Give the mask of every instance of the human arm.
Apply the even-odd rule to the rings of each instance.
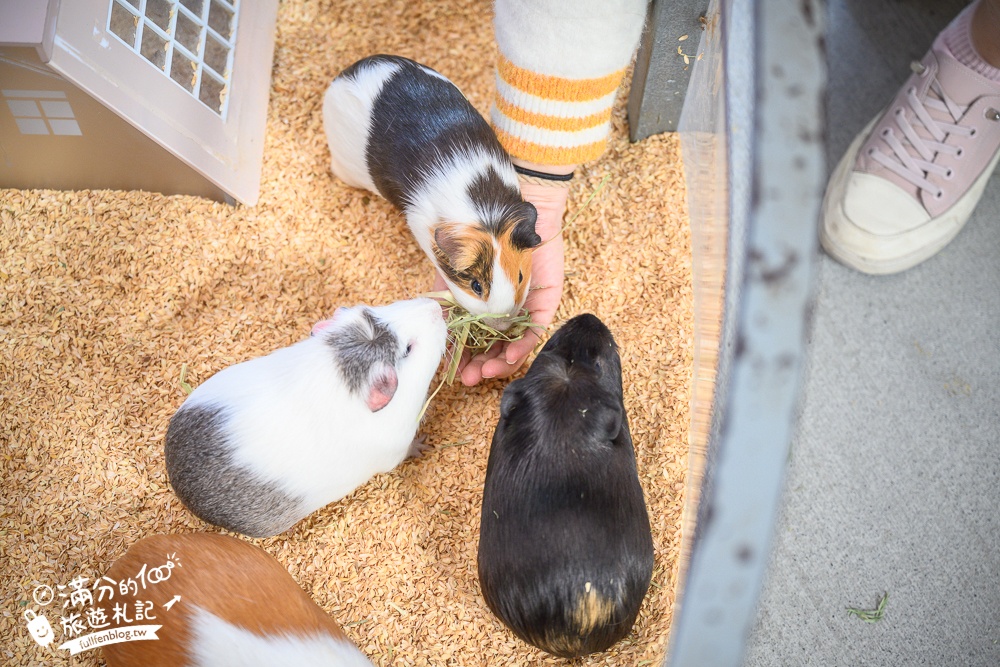
[[[517,166],[552,175],[572,174],[578,164],[599,158],[606,149],[611,127],[611,112],[619,86],[639,40],[646,14],[646,0],[578,0],[570,5],[561,0],[495,0],[495,27],[498,49],[495,96],[490,119],[500,141]],[[570,182],[521,178],[522,196],[539,210],[535,229],[544,243],[533,251],[530,290],[525,305],[536,325],[521,340],[494,347],[487,353],[464,359],[460,365],[462,383],[471,386],[489,377],[506,377],[517,370],[540,340],[540,332],[551,324],[561,299],[564,279],[564,257],[561,230]]]

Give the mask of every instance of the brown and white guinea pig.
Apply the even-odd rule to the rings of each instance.
[[[333,173],[344,182],[379,194],[404,213],[414,237],[446,281],[457,302],[473,314],[517,315],[528,293],[532,249],[541,242],[535,231],[536,209],[522,199],[514,166],[491,128],[453,83],[432,69],[400,56],[374,55],[349,66],[334,79],[324,97],[323,115]],[[503,319],[493,321],[503,327]]]
[[[112,565],[106,576],[116,582],[136,581],[136,585],[112,586],[112,597],[105,601],[105,605],[123,604],[131,624],[113,623],[125,632],[128,625],[143,624],[163,626],[156,631],[157,640],[126,641],[102,647],[108,667],[271,667],[277,665],[337,667],[369,667],[373,664],[348,640],[339,626],[302,590],[285,568],[265,551],[235,537],[206,533],[152,535],[139,541]],[[166,578],[152,584],[149,576],[139,576],[170,563]],[[156,618],[135,619],[137,609]]]
[[[489,608],[521,639],[554,655],[570,658],[604,650],[629,634],[650,583],[653,566],[653,542],[623,400],[620,358],[612,334],[598,318],[587,313],[571,319],[546,343],[524,378],[509,383],[501,399],[501,416],[491,444],[483,496],[478,561],[479,584]]]
[[[420,298],[378,307],[339,308],[332,319],[316,325],[310,338],[267,355],[226,368],[196,388],[171,419],[166,433],[165,456],[168,478],[176,494],[192,512],[207,522],[254,537],[278,535],[312,512],[350,493],[377,473],[390,471],[409,455],[419,454],[418,417],[446,345],[446,329],[439,304],[432,299]]]

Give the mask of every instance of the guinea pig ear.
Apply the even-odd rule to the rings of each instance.
[[[386,364],[377,373],[371,384],[366,401],[366,405],[372,412],[376,412],[387,406],[393,397],[398,385],[398,378],[395,368]]]
[[[518,381],[514,381],[506,387],[501,397],[500,410],[500,416],[504,419],[508,418],[511,411],[519,401],[520,395]]]
[[[315,323],[310,331],[310,336],[314,336],[328,328],[338,320],[338,317],[342,316],[348,309],[343,307],[339,307],[331,318]]]
[[[602,406],[602,408],[595,411],[595,415],[597,423],[596,429],[597,429],[602,441],[614,441],[618,436],[622,428],[623,414],[623,409],[616,406],[615,408]]]
[[[533,204],[529,202],[521,202],[517,207],[516,215],[519,219],[515,226],[511,236],[511,240],[514,246],[520,249],[526,249],[538,246],[541,242],[541,238],[536,232],[535,227],[537,219],[537,211]]]
[[[437,226],[433,232],[435,251],[437,258],[456,270],[460,272],[476,262],[475,246],[467,228],[461,224],[445,223]]]

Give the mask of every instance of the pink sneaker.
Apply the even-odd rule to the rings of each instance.
[[[876,118],[854,140],[831,177],[824,201],[821,242],[826,252],[842,263],[870,275],[900,272],[933,256],[955,237],[971,215],[1000,156],[1000,85],[963,65],[952,56],[939,35],[921,63],[912,63],[914,72],[886,110]]]

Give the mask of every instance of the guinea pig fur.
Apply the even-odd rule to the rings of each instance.
[[[140,540],[112,565],[106,576],[114,582],[126,582],[124,588],[102,579],[97,583],[110,586],[111,596],[101,602],[108,608],[122,603],[130,623],[113,622],[125,632],[130,625],[143,624],[163,626],[156,632],[157,640],[127,641],[102,647],[107,667],[270,667],[275,665],[357,667],[373,665],[346,637],[340,627],[302,590],[283,566],[263,550],[237,538],[218,534],[194,533],[179,535],[154,535]],[[149,573],[172,562],[166,578],[152,584]],[[139,609],[145,618],[135,618]]]
[[[169,480],[176,494],[192,512],[207,522],[254,537],[274,536],[321,507],[343,497],[377,473],[390,471],[419,448],[414,438],[426,393],[445,349],[446,329],[439,304],[432,299],[420,298],[378,307],[339,308],[332,319],[316,326],[312,337],[268,355],[226,368],[196,388],[171,419],[166,433],[165,458]]]
[[[367,189],[384,197],[405,215],[415,239],[445,279],[457,302],[473,314],[515,315],[528,295],[532,249],[542,241],[535,231],[536,211],[533,205],[523,201],[513,164],[491,128],[453,83],[435,71],[401,56],[375,55],[351,65],[334,79],[325,95],[323,109],[324,128],[330,148],[332,173],[348,184]],[[492,324],[504,326],[502,317]]]
[[[594,315],[584,314],[569,320],[545,345],[524,378],[512,382],[502,395],[500,419],[492,440],[484,486],[478,559],[480,586],[489,608],[521,639],[554,655],[571,658],[607,649],[630,632],[652,578],[653,543],[623,401],[620,359],[611,333]]]

